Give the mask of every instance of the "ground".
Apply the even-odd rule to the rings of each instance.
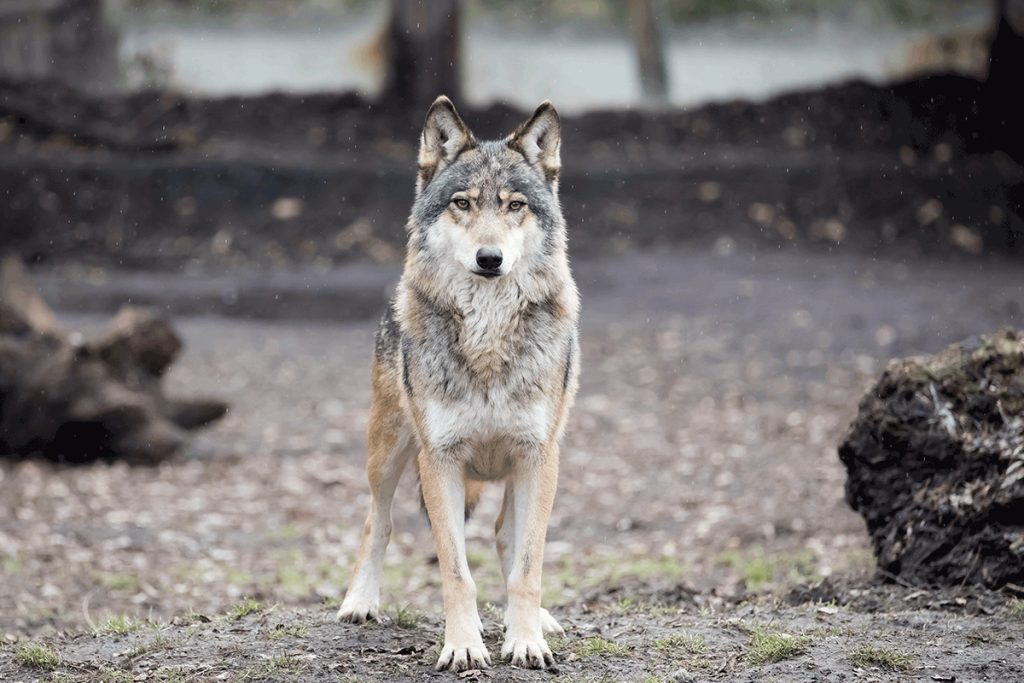
[[[920,588],[878,582],[862,520],[843,501],[844,472],[835,449],[865,389],[889,357],[936,350],[972,334],[1021,323],[1024,280],[1017,264],[877,260],[734,248],[677,249],[581,259],[575,266],[584,299],[582,387],[563,447],[563,465],[546,556],[545,601],[569,632],[554,644],[559,674],[536,674],[501,665],[476,679],[529,680],[1013,680],[1023,678],[1024,605],[1010,593]],[[382,305],[394,267],[358,271],[359,282],[312,270],[296,276],[305,297],[299,303],[254,305],[260,320],[223,317],[237,299],[261,301],[257,279],[174,278],[165,293],[169,302],[185,290],[208,316],[177,319],[187,351],[170,376],[171,389],[226,397],[233,412],[180,457],[151,469],[108,464],[74,468],[41,461],[0,462],[0,680],[433,680],[432,664],[441,634],[439,580],[427,526],[409,477],[395,507],[396,530],[386,565],[387,623],[360,627],[333,623],[369,497],[363,471],[372,321],[358,314],[368,302]],[[502,593],[491,531],[499,500],[490,490],[469,524],[469,548],[492,655],[498,651]],[[64,270],[37,273],[47,290],[89,288]],[[137,276],[110,276],[103,285],[108,296],[135,291]],[[64,318],[86,329],[100,318],[81,314]],[[368,299],[353,309],[345,297]]]

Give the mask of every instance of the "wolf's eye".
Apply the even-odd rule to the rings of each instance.
[[[509,210],[515,212],[521,210],[525,205],[525,203],[521,201],[516,200],[511,202],[510,202],[508,206]]]
[[[466,199],[462,198],[457,198],[453,200],[453,202],[457,208],[463,211],[469,210],[470,206],[470,202]]]

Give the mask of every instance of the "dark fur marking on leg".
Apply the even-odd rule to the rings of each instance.
[[[573,344],[571,339],[570,341],[566,357],[564,374],[563,379],[563,393],[567,388],[569,383],[571,370],[573,361]]]
[[[408,359],[410,342],[407,337],[402,336],[400,341],[402,370],[402,382],[409,398],[413,396],[413,388],[410,380]]]

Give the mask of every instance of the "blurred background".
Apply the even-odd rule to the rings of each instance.
[[[372,332],[404,258],[404,221],[412,201],[417,138],[428,103],[444,91],[479,137],[504,136],[546,97],[563,113],[563,201],[584,309],[582,388],[563,451],[562,480],[549,536],[546,602],[557,605],[688,586],[704,596],[741,596],[826,577],[863,575],[874,566],[863,524],[842,499],[845,473],[834,451],[864,391],[891,357],[934,351],[967,336],[1021,324],[1024,296],[1024,101],[1019,97],[1024,55],[1024,3],[1013,0],[512,0],[391,0],[1,0],[0,5],[0,256],[18,256],[67,330],[94,331],[125,302],[173,317],[185,351],[165,380],[171,392],[217,396],[232,406],[226,417],[172,457],[145,468],[108,458],[72,467],[72,441],[40,458],[19,453],[0,460],[0,635],[74,631],[111,614],[153,618],[223,610],[244,596],[287,605],[336,605],[344,588],[369,496],[363,471]],[[432,545],[409,478],[398,504],[384,600],[432,610],[439,587]],[[499,498],[491,492],[470,524],[471,559],[483,599],[501,600],[500,571],[489,537]]]

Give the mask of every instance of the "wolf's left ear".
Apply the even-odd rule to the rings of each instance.
[[[455,160],[463,151],[476,147],[477,143],[473,136],[458,114],[452,102],[442,94],[433,103],[429,109],[421,136],[418,163],[417,193],[446,166]]]
[[[536,110],[530,119],[519,127],[509,138],[507,144],[524,155],[529,163],[537,167],[543,174],[546,181],[557,191],[558,178],[560,170],[560,119],[552,103],[546,100]]]

